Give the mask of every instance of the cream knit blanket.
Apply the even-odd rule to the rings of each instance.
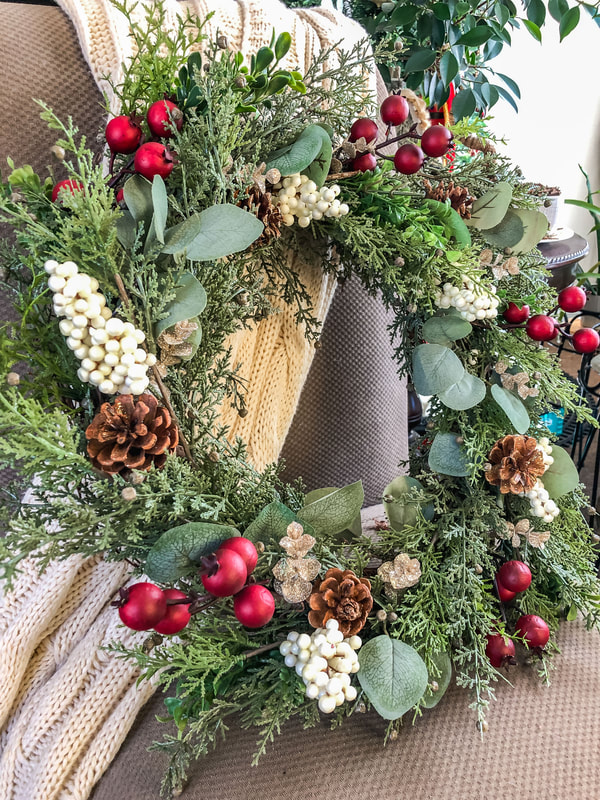
[[[0,595],[0,800],[84,800],[116,754],[138,712],[155,689],[149,681],[136,686],[137,672],[130,662],[117,659],[100,648],[116,640],[129,645],[145,637],[123,628],[109,603],[129,576],[126,565],[105,562],[99,557],[88,559],[74,558],[51,564],[41,577],[32,559],[22,564],[23,572],[11,594]],[[260,467],[277,457],[293,415],[313,354],[289,311],[284,310],[248,333],[234,338],[234,360],[244,362],[243,374],[250,378],[249,413],[245,420],[225,411],[225,421],[247,442],[255,464]],[[200,16],[216,11],[206,30],[211,35],[218,30],[228,36],[232,47],[249,54],[269,40],[273,29],[291,32],[295,46],[288,56],[289,67],[306,68],[317,51],[343,39],[347,47],[364,36],[363,30],[331,8],[291,11],[275,0],[194,0],[188,3],[165,0],[172,21],[182,7],[188,6]],[[110,91],[102,76],[109,74],[118,80],[122,62],[134,56],[121,15],[105,0],[57,0],[73,22],[92,73],[103,90]],[[294,263],[290,265],[297,269],[312,295],[317,316],[324,319],[334,290],[334,281],[323,275],[317,263]],[[149,0],[137,4],[140,16]]]

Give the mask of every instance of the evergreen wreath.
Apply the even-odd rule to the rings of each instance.
[[[395,736],[403,714],[420,715],[437,704],[452,678],[469,690],[481,729],[495,682],[520,649],[547,681],[559,619],[582,614],[590,627],[598,625],[600,590],[591,535],[581,511],[587,506],[574,465],[539,419],[553,400],[582,420],[592,421],[553,355],[539,343],[556,337],[556,299],[535,246],[547,228],[518,169],[492,150],[452,162],[452,132],[441,126],[429,127],[422,103],[410,91],[387,100],[379,110],[389,132],[381,142],[361,92],[369,44],[338,54],[339,66],[327,67],[329,52],[322,53],[305,75],[280,68],[292,38],[282,32],[245,63],[223,37],[204,43],[204,55],[191,51],[203,38],[201,19],[185,18],[175,36],[164,34],[160,2],[141,28],[127,14],[139,54],[116,89],[122,112],[106,126],[108,174],[70,121],[63,123],[42,103],[42,119],[58,134],[54,152],[69,172],[66,181],[43,180],[29,167],[12,168],[1,188],[0,212],[15,228],[14,242],[2,244],[3,275],[19,318],[0,330],[0,456],[20,473],[2,512],[8,535],[0,543],[4,577],[10,586],[22,558],[35,553],[41,566],[77,553],[128,561],[143,579],[122,589],[115,601],[124,624],[149,636],[132,651],[116,646],[117,656],[136,659],[144,676],[176,690],[164,703],[178,730],[154,746],[171,756],[164,791],[181,786],[189,761],[215,744],[231,715],[260,730],[256,760],[286,720],[297,714],[308,727],[328,713],[336,723],[371,706],[388,722],[387,736]],[[227,336],[276,311],[281,302],[292,306],[307,337],[318,341],[319,329],[307,290],[287,266],[286,253],[308,249],[319,254],[324,268],[342,279],[355,275],[395,313],[392,330],[398,367],[431,402],[427,432],[414,446],[404,472],[381,490],[388,518],[372,537],[361,532],[362,484],[308,493],[282,482],[277,464],[258,472],[249,461],[243,441],[228,439],[218,414],[225,403],[246,414],[244,388],[226,345]],[[580,303],[572,291],[562,307]]]

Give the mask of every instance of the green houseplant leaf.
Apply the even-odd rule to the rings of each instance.
[[[461,380],[453,384],[444,391],[439,393],[438,396],[442,403],[453,410],[465,410],[474,407],[483,401],[486,395],[486,385],[481,379],[465,371]]]
[[[446,347],[436,344],[424,344],[416,347],[413,353],[413,381],[417,393],[425,396],[438,394],[461,380],[464,375],[464,368],[460,360],[453,351]]]
[[[410,497],[411,489],[423,489],[422,484],[415,478],[408,476],[398,476],[386,486],[383,493],[384,503],[384,508],[390,524],[393,529],[399,531],[405,526],[414,526],[418,519],[419,509],[424,518],[429,521],[434,517],[434,507],[432,503],[422,506]],[[385,500],[391,496],[393,501]]]
[[[307,523],[315,530],[317,536],[331,537],[352,526],[364,502],[364,493],[362,482],[358,481],[335,491],[305,506],[298,513],[298,518],[302,524]]]
[[[430,709],[435,707],[443,697],[450,683],[452,675],[452,662],[448,652],[440,652],[431,656],[431,661],[435,664],[435,669],[429,674],[429,682],[420,704],[425,708]],[[438,686],[437,691],[433,692],[431,688],[431,684],[434,680]]]
[[[360,650],[360,667],[357,677],[364,692],[379,715],[388,721],[400,718],[418,702],[427,688],[428,675],[426,666],[416,650],[403,642],[383,635],[370,639]]]
[[[491,389],[491,394],[493,399],[502,410],[509,420],[514,429],[520,434],[525,434],[529,428],[530,424],[529,416],[526,408],[520,399],[500,385],[492,384]]]
[[[446,314],[432,317],[424,323],[422,333],[424,339],[429,343],[444,345],[444,346],[467,336],[472,332],[472,325],[459,314]]]
[[[576,467],[569,455],[563,448],[553,443],[551,456],[554,460],[541,478],[543,484],[552,499],[556,499],[574,490],[579,484],[579,475]]]
[[[467,225],[475,227],[482,230],[486,230],[494,227],[500,223],[504,218],[509,208],[510,203],[512,199],[512,188],[510,184],[506,182],[498,182],[493,188],[474,201],[470,219],[466,221]]]
[[[185,251],[188,259],[192,261],[211,261],[244,250],[262,234],[264,228],[263,223],[252,214],[232,204],[216,204],[192,216],[182,223],[167,230],[165,236],[165,246],[161,252],[172,254]]]
[[[231,526],[205,522],[191,522],[165,531],[148,553],[145,568],[147,576],[160,583],[172,583],[187,575],[192,574],[198,567],[201,558],[216,551],[221,543],[229,538],[240,536],[239,531]]]
[[[435,472],[456,477],[463,477],[469,474],[468,464],[463,447],[457,441],[458,434],[450,433],[438,433],[435,438],[431,446],[428,461],[429,467]]]

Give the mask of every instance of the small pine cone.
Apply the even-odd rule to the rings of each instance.
[[[323,580],[315,583],[314,590],[309,599],[310,611],[308,616],[309,624],[315,628],[324,627],[329,619],[334,619],[338,621],[340,630],[346,638],[356,634],[364,627],[367,617],[373,606],[370,581],[364,578],[358,578],[351,569],[343,571],[333,567],[327,571]]]
[[[283,223],[282,215],[278,207],[272,204],[272,195],[269,191],[262,192],[260,188],[255,184],[249,189],[247,198],[241,201],[238,205],[256,216],[264,225],[264,231],[254,244],[266,244],[274,238],[278,238],[281,234],[281,227]]]
[[[432,199],[442,202],[450,201],[451,207],[459,213],[464,218],[468,219],[471,215],[471,209],[474,199],[469,193],[468,189],[465,187],[456,186],[452,180],[447,185],[442,181],[434,188],[428,180],[423,181],[426,192],[426,197]]]
[[[497,152],[493,144],[474,134],[469,134],[471,135],[458,139],[461,143],[472,150],[476,150],[484,153],[485,154],[493,154]]]
[[[542,452],[537,447],[537,440],[533,437],[522,435],[507,435],[496,442],[489,455],[489,463],[485,468],[485,478],[491,484],[499,487],[502,494],[522,494],[532,489],[538,478],[542,476],[545,470]]]
[[[86,431],[86,437],[89,441],[87,451],[92,460],[94,467],[110,475],[119,473],[125,476],[132,469],[147,471],[153,464],[157,468],[163,468],[168,454],[174,452],[179,440],[178,430],[167,409],[158,405],[158,401],[153,395],[146,393],[136,397],[128,394],[118,395],[113,404],[107,402],[103,404]]]

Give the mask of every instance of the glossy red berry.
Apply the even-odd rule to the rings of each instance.
[[[353,160],[352,167],[354,170],[358,170],[362,172],[371,171],[375,169],[377,165],[377,159],[373,153],[368,152],[357,157]]]
[[[552,340],[557,334],[554,319],[546,315],[538,314],[529,318],[526,325],[526,333],[532,340],[542,342]]]
[[[154,626],[154,630],[163,635],[172,635],[177,633],[184,629],[188,624],[191,618],[189,611],[189,603],[167,605],[166,614],[158,624]],[[185,593],[176,589],[166,589],[164,595],[166,600],[182,600],[188,598]]]
[[[258,584],[248,585],[234,597],[233,605],[236,618],[245,626],[251,628],[256,628],[261,627],[268,623],[273,616],[275,609],[275,602],[272,593],[265,587]]]
[[[587,301],[587,294],[581,287],[575,286],[569,286],[562,290],[558,296],[558,306],[564,311],[570,313],[575,313],[583,309]]]
[[[530,309],[528,305],[524,304],[520,307],[512,301],[503,313],[503,317],[509,324],[520,324],[526,321],[529,317],[530,313]]]
[[[546,622],[540,616],[530,614],[521,616],[516,623],[515,633],[524,639],[526,643],[529,647],[545,647],[550,637],[550,631]]]
[[[164,179],[172,172],[174,165],[172,155],[164,145],[158,142],[147,142],[139,147],[134,158],[134,170],[150,181],[152,181],[155,175],[159,175]]]
[[[493,667],[498,668],[511,663],[515,655],[515,646],[512,640],[499,634],[487,634],[486,654]]]
[[[425,154],[431,157],[440,157],[446,154],[453,144],[453,135],[450,130],[441,125],[433,125],[424,132],[421,138],[421,147]]]
[[[502,603],[506,603],[512,600],[516,596],[516,592],[508,590],[502,585],[498,579],[496,579],[497,591],[499,599]]]
[[[118,611],[121,621],[128,627],[134,630],[149,630],[158,624],[164,617],[167,611],[166,597],[162,589],[154,584],[147,582],[141,582],[132,585],[125,590],[126,596],[125,602],[119,607]]]
[[[391,95],[383,101],[380,110],[381,119],[385,124],[397,126],[403,124],[409,116],[409,105],[406,99],[399,95]]]
[[[73,194],[84,189],[83,184],[77,180],[67,179],[56,184],[53,188],[51,198],[52,202],[56,202],[61,192],[67,191]]]
[[[154,136],[162,138],[172,138],[175,134],[173,128],[174,124],[177,130],[181,130],[183,123],[183,115],[180,109],[171,101],[165,99],[154,102],[149,108],[147,114],[147,120],[149,128]]]
[[[245,584],[247,577],[247,571],[245,563],[243,559],[239,554],[232,550],[225,549],[220,551],[217,557],[217,568],[215,573],[211,575],[206,574],[201,576],[202,583],[208,592],[218,597],[226,597],[231,596],[239,592]]]
[[[368,144],[369,143],[376,140],[378,135],[378,129],[377,125],[374,121],[367,118],[360,118],[351,125],[349,140],[353,142],[361,138],[364,138]]]
[[[142,137],[142,130],[139,124],[134,121],[130,116],[123,115],[114,118],[109,121],[105,130],[105,138],[110,149],[113,153],[128,154],[133,153],[139,145]]]
[[[411,143],[400,146],[396,152],[394,159],[394,164],[397,171],[403,174],[415,174],[423,165],[425,156],[421,148]]]
[[[120,204],[124,201],[124,192],[123,188],[121,188],[117,191],[116,196],[116,201],[119,205]]]
[[[572,344],[576,352],[584,354],[592,353],[597,349],[600,344],[600,335],[592,328],[582,328],[574,332],[572,339]]]
[[[242,557],[246,566],[247,574],[250,575],[254,570],[256,566],[258,558],[258,554],[255,545],[248,539],[241,536],[229,538],[220,544],[216,554],[218,559],[219,553],[224,549],[232,550]]]
[[[497,582],[501,583],[504,588],[510,591],[517,593],[525,591],[531,583],[532,575],[528,565],[521,561],[517,560],[511,560],[503,564],[498,571],[497,576]]]

